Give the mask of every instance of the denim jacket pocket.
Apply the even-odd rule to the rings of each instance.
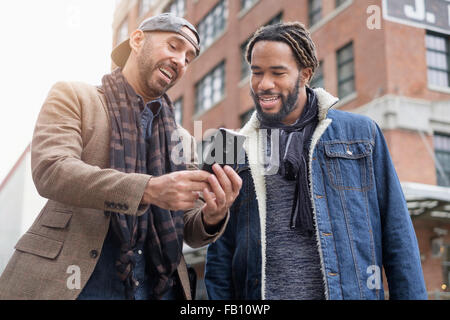
[[[372,171],[373,171],[372,156],[372,147],[371,143],[362,141],[356,142],[349,141],[347,142],[333,142],[325,143],[325,149],[327,173],[332,186],[336,189],[341,190],[367,191],[369,189],[373,186]]]

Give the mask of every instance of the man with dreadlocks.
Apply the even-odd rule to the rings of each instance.
[[[417,242],[401,187],[381,131],[375,122],[365,117],[330,108],[339,100],[320,88],[312,90],[308,85],[318,65],[315,46],[308,32],[301,23],[284,23],[261,28],[254,34],[247,47],[246,58],[251,67],[251,93],[257,110],[240,132],[248,137],[245,145],[246,163],[237,168],[243,182],[240,194],[231,208],[230,219],[224,234],[208,247],[205,277],[207,291],[210,299],[287,299],[291,300],[334,299],[384,299],[382,275],[383,266],[389,285],[389,297],[395,299],[422,299],[427,297]]]
[[[182,254],[183,240],[193,247],[202,247],[219,236],[227,222],[229,208],[239,192],[241,181],[238,175],[229,167],[214,166],[214,175],[194,168],[194,138],[175,122],[173,106],[166,93],[184,74],[188,66],[199,53],[199,36],[194,26],[184,19],[165,13],[146,19],[128,38],[113,50],[112,57],[118,68],[103,77],[102,86],[97,87],[82,83],[58,82],[51,90],[38,118],[32,142],[32,167],[33,179],[40,194],[49,200],[35,222],[17,243],[15,252],[0,278],[0,299],[192,299],[187,267]],[[205,201],[198,199],[201,191]]]

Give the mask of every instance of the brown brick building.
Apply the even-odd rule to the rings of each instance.
[[[225,127],[236,129],[241,127],[253,109],[249,91],[249,72],[243,56],[246,41],[259,26],[280,21],[300,21],[309,27],[317,47],[321,65],[310,85],[324,88],[341,99],[336,108],[364,114],[374,119],[382,128],[407,199],[419,243],[427,288],[431,298],[444,298],[443,292],[449,292],[450,270],[450,51],[449,3],[441,0],[274,0],[123,0],[118,2],[114,19],[114,45],[126,38],[144,18],[156,13],[171,11],[184,17],[197,26],[202,40],[202,53],[191,65],[185,76],[169,93],[178,108],[178,118],[185,128],[201,140],[194,128],[194,121],[202,121],[203,132],[210,128]],[[192,253],[198,263],[202,261],[202,252]]]

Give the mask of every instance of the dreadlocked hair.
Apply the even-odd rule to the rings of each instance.
[[[314,43],[311,38],[310,33],[301,22],[288,22],[286,23],[279,23],[272,25],[262,27],[258,29],[248,43],[246,50],[246,59],[249,64],[251,64],[251,57],[254,45],[259,41],[276,41],[283,42],[289,45],[292,50],[300,69],[311,68],[312,72],[312,77],[319,64],[316,54],[316,48]]]

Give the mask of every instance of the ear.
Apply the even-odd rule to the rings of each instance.
[[[305,85],[310,83],[313,73],[311,68],[309,67],[307,68],[303,68],[301,71],[301,81],[302,85]]]
[[[145,35],[143,31],[138,29],[131,33],[130,38],[130,42],[129,44],[131,48],[131,50],[137,53],[143,45],[145,41]]]

